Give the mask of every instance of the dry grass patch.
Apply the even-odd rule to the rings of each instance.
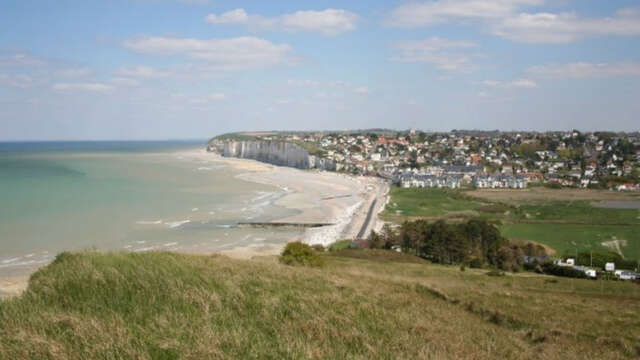
[[[334,359],[496,359],[582,359],[586,354],[599,359],[633,358],[637,354],[640,323],[637,319],[640,301],[639,287],[625,283],[608,283],[601,291],[599,282],[559,280],[554,283],[545,283],[550,277],[511,275],[498,278],[485,276],[486,271],[434,265],[419,261],[413,263],[403,254],[384,254],[374,251],[363,256],[346,253],[323,255],[328,264],[322,268],[281,266],[274,258],[252,261],[162,253],[134,254],[66,254],[33,276],[24,295],[0,303],[0,359],[45,358],[84,359],[92,358],[183,359],[221,358]]]

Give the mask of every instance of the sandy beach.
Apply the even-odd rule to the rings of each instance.
[[[378,220],[377,214],[384,209],[387,200],[389,185],[380,179],[371,177],[356,177],[338,173],[306,170],[275,166],[253,160],[226,158],[200,149],[180,152],[173,155],[207,163],[212,162],[223,163],[240,173],[236,176],[239,180],[253,182],[278,187],[284,191],[285,195],[275,201],[276,205],[295,210],[295,214],[275,221],[282,223],[302,224],[315,223],[332,224],[327,226],[306,229],[299,240],[309,244],[321,244],[325,246],[339,240],[360,237],[367,237],[371,230],[379,230],[382,226],[382,222]],[[287,241],[296,240],[283,238],[280,244],[255,243],[215,252],[230,257],[248,259],[256,256],[275,255],[279,254]],[[0,277],[0,297],[14,296],[21,293],[27,287],[28,275]]]
[[[222,157],[202,150],[180,154],[186,157],[192,157],[205,161],[214,161],[224,163],[242,172],[238,179],[279,187],[287,192],[287,195],[276,201],[277,205],[292,209],[299,210],[298,214],[278,220],[278,222],[293,223],[327,223],[333,225],[307,229],[304,238],[300,240],[309,244],[321,244],[325,246],[342,239],[351,239],[359,236],[366,238],[372,230],[379,231],[383,224],[378,218],[378,213],[383,211],[388,199],[389,185],[381,179],[373,177],[360,177],[331,172],[312,170],[301,170],[292,168],[275,166],[252,160]],[[237,255],[245,257],[249,254],[256,255],[280,251],[280,248],[269,251],[255,251],[244,248],[224,252],[232,256]],[[367,216],[371,210],[372,214],[367,223]]]

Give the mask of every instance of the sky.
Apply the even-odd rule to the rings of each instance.
[[[624,131],[640,131],[640,0],[431,0],[427,1],[361,0],[340,1],[320,0],[120,0],[98,1],[47,0],[3,0],[0,10],[0,140],[83,140],[207,138],[224,132],[256,130],[335,130],[381,128],[445,131],[457,129]]]

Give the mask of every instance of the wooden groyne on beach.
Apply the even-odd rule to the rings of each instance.
[[[237,224],[237,227],[254,228],[269,228],[267,227],[276,228],[315,228],[336,225],[332,223],[299,223],[277,222],[241,222]]]

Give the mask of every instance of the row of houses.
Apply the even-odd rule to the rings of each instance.
[[[527,180],[524,176],[504,175],[493,176],[491,175],[478,175],[473,177],[472,181],[472,185],[476,188],[480,189],[489,188],[493,189],[498,188],[523,189],[527,187]]]
[[[498,188],[523,189],[527,187],[527,180],[524,176],[506,175],[502,174],[498,175],[475,175],[475,171],[473,176],[465,171],[465,169],[460,168],[453,171],[447,171],[445,170],[422,172],[411,171],[399,172],[394,176],[394,182],[400,186],[407,188],[443,188],[456,189],[460,188],[463,183],[469,183],[476,188],[482,189],[487,188],[493,189]]]
[[[462,175],[418,175],[410,173],[408,174],[403,174],[396,178],[396,183],[400,186],[406,188],[439,188],[456,189],[460,188],[462,180]]]

